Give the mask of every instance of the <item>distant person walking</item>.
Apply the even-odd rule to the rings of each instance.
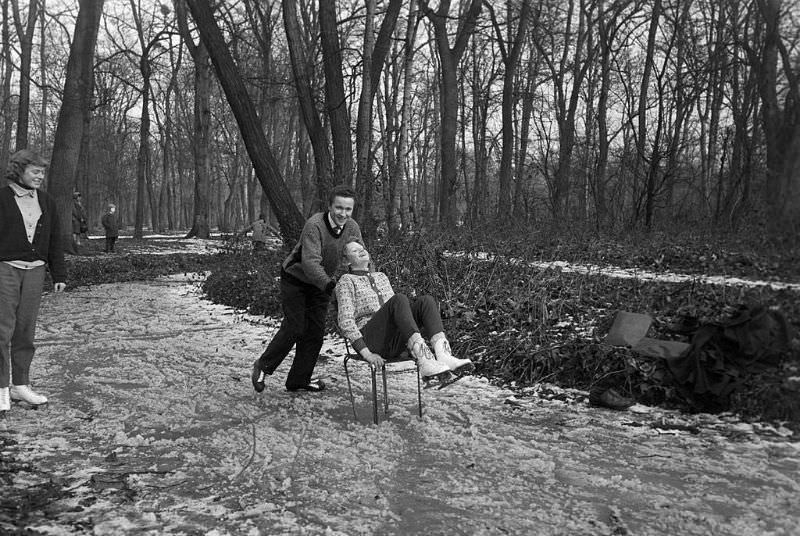
[[[88,230],[88,226],[86,216],[86,211],[82,204],[82,197],[80,192],[75,191],[73,194],[72,226],[73,238],[76,245],[81,245],[81,239]]]
[[[119,223],[118,216],[116,213],[116,207],[113,203],[108,205],[107,211],[101,219],[101,223],[105,231],[105,236],[106,240],[105,245],[105,253],[113,253],[115,248],[115,243],[119,235]]]
[[[252,231],[251,238],[252,246],[254,252],[262,250],[266,248],[266,242],[268,237],[275,233],[275,230],[266,222],[266,217],[262,212],[256,220],[243,230],[243,234],[249,231]]]
[[[273,374],[292,348],[296,346],[294,360],[285,382],[287,390],[323,391],[326,387],[321,380],[312,380],[312,374],[317,362],[323,341],[328,306],[336,284],[334,277],[343,267],[343,247],[350,242],[364,243],[359,226],[351,217],[355,202],[355,193],[349,186],[337,186],[330,192],[328,211],[314,214],[306,221],[299,240],[281,266],[280,286],[282,307],[284,314],[281,326],[259,359],[253,365],[251,380],[256,393],[265,390],[264,376]]]
[[[45,265],[49,268],[56,292],[62,292],[66,286],[66,272],[57,207],[53,199],[47,193],[37,190],[43,185],[47,161],[32,150],[19,150],[10,157],[6,176],[10,184],[0,189],[0,416],[10,410],[10,400],[18,400],[37,406],[47,402],[47,398],[31,390],[29,373],[35,349],[34,344],[35,330],[45,275]]]

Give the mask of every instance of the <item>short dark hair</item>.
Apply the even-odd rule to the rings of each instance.
[[[330,192],[328,199],[328,203],[329,205],[333,203],[335,197],[351,198],[355,201],[356,197],[356,193],[353,188],[346,184],[342,184],[334,187]]]
[[[7,180],[18,183],[21,179],[27,167],[32,165],[35,166],[45,167],[50,163],[34,151],[27,149],[22,149],[12,154],[9,160],[6,175]]]

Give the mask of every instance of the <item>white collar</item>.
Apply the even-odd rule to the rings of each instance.
[[[9,185],[14,192],[17,197],[23,197],[27,196],[36,199],[37,197],[36,193],[36,189],[27,189],[22,187],[14,182],[9,182]]]

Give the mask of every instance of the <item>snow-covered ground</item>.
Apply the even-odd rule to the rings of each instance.
[[[4,506],[52,485],[70,495],[47,501],[16,526],[47,534],[442,534],[698,534],[800,534],[800,439],[778,425],[747,425],[730,416],[684,416],[642,408],[622,413],[588,407],[579,391],[551,401],[553,390],[542,386],[540,396],[522,397],[477,378],[466,378],[444,390],[425,390],[423,420],[417,418],[412,374],[392,374],[390,416],[378,426],[369,425],[366,371],[358,370],[356,384],[361,422],[353,421],[342,365],[342,344],[327,340],[317,371],[330,385],[326,393],[287,393],[282,386],[292,355],[270,379],[262,396],[253,394],[249,376],[251,366],[276,328],[275,320],[247,316],[204,300],[195,281],[181,277],[150,282],[100,285],[44,296],[33,373],[34,386],[52,399],[48,408],[36,411],[15,407],[0,424],[0,436],[6,440],[2,455],[26,467],[6,476],[0,494]]]
[[[123,236],[118,239],[115,246],[117,254],[138,254],[161,255],[185,253],[190,254],[212,254],[217,253],[221,250],[223,243],[217,234],[208,239],[192,238],[183,238],[183,236],[154,234],[144,236],[145,241],[133,241],[130,236]],[[89,239],[103,246],[105,237],[98,235],[89,235]],[[83,261],[91,260],[91,257],[76,256],[71,258]]]

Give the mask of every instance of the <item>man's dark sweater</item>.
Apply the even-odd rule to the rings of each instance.
[[[306,222],[299,240],[282,264],[282,270],[292,278],[306,284],[310,284],[331,294],[335,285],[335,275],[342,267],[344,261],[342,254],[344,246],[352,240],[363,244],[360,228],[355,220],[349,218],[338,236],[332,228],[326,211],[312,215]]]
[[[14,192],[10,186],[0,187],[0,261],[29,261],[42,260],[47,263],[54,283],[66,282],[66,267],[60,233],[60,227],[56,204],[50,196],[42,191],[37,191],[37,195],[42,214],[38,220],[32,245],[28,240],[23,219],[16,202]]]

